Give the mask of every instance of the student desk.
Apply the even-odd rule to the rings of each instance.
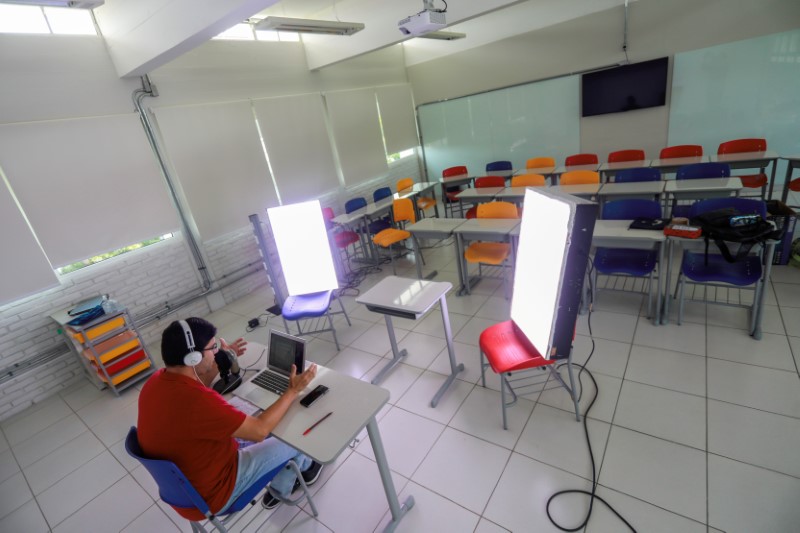
[[[359,237],[362,250],[365,255],[364,261],[375,261],[374,256],[371,258],[366,255],[374,252],[369,238],[368,225],[366,219],[367,205],[349,213],[342,213],[331,220],[336,224],[351,228],[356,231]]]
[[[406,230],[413,234],[412,243],[415,251],[416,257],[420,257],[418,240],[419,238],[434,239],[444,239],[453,234],[454,229],[464,223],[467,219],[459,218],[425,218],[414,224],[407,226]],[[415,261],[418,279],[423,279],[421,261]],[[438,273],[435,269],[426,279],[433,279]],[[459,279],[461,279],[460,262],[457,265],[459,269]]]
[[[726,163],[733,169],[758,169],[759,172],[765,172],[767,166],[771,165],[771,174],[769,178],[769,188],[766,198],[768,199],[772,197],[775,180],[777,161],[779,156],[775,151],[769,150],[761,152],[747,152],[727,154],[715,154],[710,156],[710,161],[715,162]]]
[[[661,181],[652,181],[648,182],[627,182],[621,183],[611,182],[603,184],[598,192],[598,198],[601,205],[607,201],[624,198],[635,198],[658,199],[663,192],[665,187],[665,182]]]
[[[787,167],[781,200],[783,203],[787,203],[789,190],[789,187],[794,169],[800,168],[800,155],[791,155],[789,156],[781,156],[781,159],[787,160]],[[770,193],[770,199],[771,197],[771,191]]]
[[[552,185],[554,182],[554,177],[553,175],[556,168],[555,166],[548,166],[546,167],[539,167],[529,168],[517,170],[514,174],[514,176],[529,174],[539,174],[545,176],[545,178],[550,178]]]
[[[687,165],[701,163],[705,163],[709,162],[709,156],[696,156],[692,157],[683,157],[651,160],[650,167],[659,169],[662,174],[676,173],[679,168]]]
[[[464,294],[470,294],[470,288],[478,281],[476,278],[470,279],[464,254],[465,250],[464,241],[479,240],[501,242],[509,242],[511,231],[520,224],[520,219],[499,219],[477,218],[468,220],[453,230],[457,238],[456,247],[457,260],[461,265],[461,285],[456,293],[459,297]],[[512,265],[514,264],[512,246]]]
[[[727,197],[734,193],[737,197],[742,187],[742,181],[737,177],[730,177],[728,178],[709,178],[677,180],[670,180],[666,182],[664,190],[666,197],[666,204],[670,206],[670,199],[671,197],[673,207],[679,200],[700,199],[704,199],[722,197]]]
[[[605,182],[609,181],[609,177],[617,172],[617,171],[627,169],[634,168],[647,167],[651,166],[651,161],[646,159],[644,160],[619,162],[611,163],[607,162],[600,165],[599,171],[601,175],[601,181]]]
[[[567,166],[559,166],[553,171],[553,175],[558,176],[566,172],[577,171],[581,170],[592,171],[597,171],[599,167],[599,163],[592,164],[577,165]]]
[[[409,195],[409,197],[413,196],[411,200],[416,200],[416,196],[423,196],[429,192],[436,203],[436,198],[435,189],[438,184],[437,182],[417,182],[419,183],[414,183],[412,187],[399,192],[400,195]],[[418,207],[416,201],[414,201],[415,214],[418,220],[422,218]],[[434,204],[435,216],[439,217],[438,203]]]
[[[456,363],[446,297],[453,285],[448,282],[438,282],[389,276],[361,295],[356,298],[356,302],[364,304],[368,310],[384,315],[393,355],[392,359],[380,371],[371,382],[375,384],[379,384],[407,353],[407,349],[398,350],[391,318],[393,316],[416,320],[424,316],[438,302],[440,306],[451,368],[451,373],[432,399],[430,406],[435,408],[442,396],[456,377],[457,373],[464,370],[464,365]]]
[[[525,191],[529,188],[525,186],[519,186],[517,187],[508,187],[499,192],[495,197],[495,200],[511,202],[516,204],[520,204],[524,201]]]
[[[506,188],[504,187],[484,187],[480,188],[470,188],[460,192],[457,196],[460,203],[460,211],[463,217],[463,206],[465,202],[472,204],[474,204],[486,201],[490,201],[500,192]]]
[[[270,434],[276,438],[322,464],[331,464],[366,425],[367,430],[392,517],[384,531],[393,531],[407,511],[414,505],[413,495],[400,504],[391,476],[390,470],[375,416],[388,401],[389,391],[319,365],[317,374],[305,391],[310,391],[321,383],[329,388],[329,392],[307,409],[294,401],[286,414]],[[329,418],[306,435],[302,433],[329,412],[334,412]],[[248,352],[256,351],[259,346],[251,341],[248,346]]]
[[[550,190],[590,199],[597,195],[601,187],[601,184],[578,184],[574,185],[556,185],[550,186]]]

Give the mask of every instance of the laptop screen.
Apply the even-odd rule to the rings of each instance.
[[[292,364],[296,365],[298,374],[304,370],[304,358],[305,342],[303,339],[272,330],[270,336],[268,363],[269,369],[289,375],[291,371]]]

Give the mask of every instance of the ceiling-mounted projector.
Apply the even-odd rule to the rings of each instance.
[[[444,29],[446,27],[445,10],[441,10],[433,9],[433,0],[423,0],[424,10],[414,15],[404,18],[398,22],[398,29],[405,35],[409,35],[418,36],[427,33]]]

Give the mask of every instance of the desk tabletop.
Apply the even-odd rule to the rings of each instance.
[[[437,186],[439,182],[419,182],[414,184],[411,188],[412,191],[418,193],[422,193],[427,191]]]
[[[361,220],[366,214],[367,210],[367,206],[365,206],[349,213],[345,213],[338,215],[332,219],[333,223],[346,225]]]
[[[518,186],[516,187],[508,187],[496,194],[496,198],[519,198],[524,197],[525,191],[529,188],[526,186]]]
[[[668,168],[679,167],[692,164],[703,163],[709,162],[709,157],[705,155],[701,156],[659,159],[655,159],[651,161],[650,166],[656,168]]]
[[[746,163],[767,162],[776,160],[779,156],[776,151],[769,150],[759,152],[747,152],[724,154],[713,154],[709,157],[711,162],[735,163]]]
[[[592,164],[575,165],[567,166],[560,166],[556,168],[553,172],[555,174],[562,174],[566,172],[577,171],[597,171],[600,165],[599,163],[594,163]]]
[[[596,220],[593,233],[593,240],[610,239],[622,239],[634,241],[639,241],[660,242],[667,239],[662,230],[629,229],[632,220]]]
[[[780,158],[789,161],[796,162],[800,161],[800,154],[795,154],[797,155],[786,155],[780,156]]]
[[[484,187],[480,188],[471,188],[464,190],[457,194],[457,197],[459,200],[472,198],[485,198],[494,196],[506,188],[504,187]]]
[[[643,160],[635,161],[628,161],[611,163],[607,162],[600,165],[599,170],[600,172],[613,171],[634,168],[648,167],[651,165],[651,161],[647,159]]]
[[[444,186],[455,186],[463,184],[469,183],[476,177],[474,176],[465,174],[463,175],[453,176],[442,179],[439,183]]]
[[[513,174],[515,175],[534,174],[538,174],[542,175],[547,176],[551,174],[556,170],[556,166],[547,166],[545,167],[539,167],[527,168],[518,170]]]
[[[654,194],[660,194],[664,191],[665,181],[650,181],[648,182],[624,182],[620,183],[612,182],[603,184],[598,193],[600,196],[619,195]]]
[[[742,189],[742,183],[740,178],[736,177],[729,177],[727,178],[710,178],[696,179],[674,180],[667,181],[665,187],[665,192],[672,193],[690,192],[711,191],[736,191]]]
[[[356,298],[356,302],[369,306],[379,307],[402,312],[409,312],[419,316],[425,313],[443,296],[452,289],[452,284],[448,282],[440,282],[392,276],[388,276],[370,289]]]
[[[454,233],[481,233],[497,235],[505,235],[521,223],[519,219],[501,219],[475,218],[468,220],[454,229]]]
[[[553,185],[549,187],[550,190],[577,196],[593,196],[597,194],[601,187],[599,183],[597,184],[587,184],[565,185]]]
[[[443,232],[452,233],[453,230],[465,222],[467,219],[459,218],[440,218],[430,217],[421,220],[411,225],[406,226],[406,230],[412,233],[419,232],[425,232],[429,231],[436,232]]]

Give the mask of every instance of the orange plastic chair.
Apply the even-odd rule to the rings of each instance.
[[[591,184],[600,184],[600,177],[598,172],[585,170],[577,170],[563,173],[559,180],[559,185],[568,185]]]
[[[661,150],[659,157],[661,159],[667,159],[691,157],[699,157],[703,155],[703,149],[701,145],[675,145],[677,146],[666,147]]]
[[[477,263],[479,268],[479,275],[482,276],[482,264],[501,266],[509,258],[511,251],[510,243],[492,242],[473,242],[466,248],[464,256],[467,263]],[[512,219],[519,218],[518,209],[512,202],[495,201],[477,205],[477,218]],[[507,295],[507,277],[504,273],[503,280]]]
[[[746,138],[733,140],[721,143],[718,148],[718,155],[737,153],[756,152],[761,152],[766,151],[767,147],[766,139],[760,138]],[[766,194],[766,187],[768,180],[766,173],[762,172],[757,174],[737,176],[741,179],[743,187],[748,188],[762,188],[761,198],[764,198]]]
[[[565,157],[565,166],[589,165],[590,164],[599,164],[599,159],[596,154],[586,153],[576,154]]]
[[[424,214],[425,210],[436,205],[436,201],[432,198],[428,197],[417,197],[417,207],[421,214]],[[409,178],[400,179],[397,183],[397,191],[400,192],[413,187],[414,183],[413,178]]]
[[[609,163],[627,162],[636,161],[641,161],[645,160],[645,154],[644,150],[632,149],[630,150],[622,150],[609,153],[608,158]]]
[[[462,189],[462,186],[446,186],[446,182],[448,178],[462,177],[468,175],[468,170],[466,166],[454,166],[443,170],[442,175],[443,180],[442,189],[442,199],[445,210],[445,216],[448,216],[448,210],[452,216],[454,205],[459,203],[457,196]]]
[[[381,231],[372,238],[375,244],[384,248],[389,248],[396,243],[401,242],[412,237],[411,233],[404,229],[406,223],[415,223],[416,221],[414,206],[412,202],[409,198],[398,199],[393,201],[393,219],[397,227],[388,228]],[[391,254],[391,258],[393,274],[397,274],[394,261],[394,254]],[[424,261],[420,251],[420,259]]]
[[[535,157],[527,160],[526,164],[526,168],[539,168],[546,167],[555,166],[555,159],[550,157]]]
[[[511,182],[511,187],[532,186],[544,186],[546,183],[546,179],[544,175],[538,174],[523,174],[521,175],[517,175],[512,177]]]

